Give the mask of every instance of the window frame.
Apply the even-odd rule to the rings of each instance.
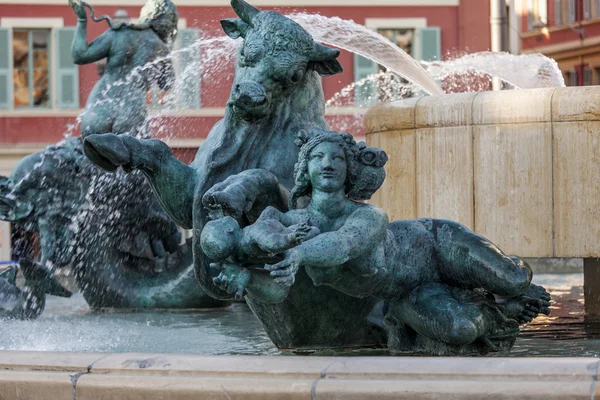
[[[578,86],[579,80],[579,72],[577,69],[573,68],[573,69],[568,70],[566,74],[567,76],[567,87],[574,87]]]
[[[593,19],[592,2],[592,0],[582,0],[581,6],[582,6],[581,14],[582,20],[586,21],[589,20]]]
[[[51,65],[54,55],[51,48],[51,42],[52,30],[45,28],[11,28],[12,37],[10,38],[14,38],[14,32],[26,32],[28,37],[28,43],[27,43],[29,55],[28,57],[27,76],[29,103],[27,106],[16,106],[14,95],[14,59],[12,63],[13,78],[12,85],[13,94],[12,99],[12,105],[16,110],[31,109],[52,109],[55,88],[52,84],[52,70]],[[49,93],[48,98],[48,105],[44,106],[34,104],[34,79],[35,75],[33,66],[34,58],[33,35],[35,31],[40,32],[45,32],[47,35],[47,56],[48,86]]]
[[[418,29],[428,28],[427,18],[365,18],[364,26],[376,32],[383,30],[413,30],[412,52],[411,56],[416,60],[421,60],[422,57],[421,52],[421,44],[419,41],[419,36],[417,33]],[[378,97],[378,93],[374,93],[373,96]],[[380,67],[376,64],[377,72]],[[355,105],[357,104],[357,100],[355,98]],[[354,67],[356,69],[356,61]]]
[[[594,84],[593,82],[594,78],[594,70],[588,65],[587,65],[583,67],[582,73],[582,77],[583,83],[582,81],[582,86],[590,86]]]
[[[11,17],[2,17],[0,20],[0,27],[9,29],[9,50],[8,59],[12,62],[9,62],[9,78],[10,76],[9,92],[10,106],[5,110],[9,112],[20,112],[35,113],[58,110],[56,105],[57,97],[57,74],[55,62],[55,57],[57,53],[57,46],[55,36],[55,30],[64,27],[64,18],[41,18],[33,17],[29,18]],[[48,82],[50,90],[49,103],[49,107],[31,106],[23,106],[15,107],[14,100],[14,72],[13,49],[13,39],[14,31],[19,29],[36,30],[49,30],[49,61],[48,70],[50,75]]]
[[[146,104],[150,113],[161,113],[167,111],[171,111],[180,112],[186,110],[186,108],[181,106],[179,99],[176,99],[175,104],[171,106],[167,104],[161,104],[159,100],[161,96],[159,96],[162,92],[155,86],[153,86],[148,93],[151,97],[151,101]],[[187,23],[187,19],[183,18],[179,18],[177,28],[178,32],[188,28]],[[178,76],[181,69],[180,60],[178,57],[173,59],[173,66],[175,71],[175,75]],[[181,47],[180,35],[174,42],[173,50],[179,50]],[[130,21],[137,22],[138,18],[131,18]],[[202,108],[202,102],[200,102],[200,105],[197,109]]]
[[[578,9],[578,4],[577,0],[566,0],[566,13],[564,21],[566,25],[570,25],[574,24],[578,22]]]

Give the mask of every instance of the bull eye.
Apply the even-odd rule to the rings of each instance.
[[[303,77],[304,71],[303,69],[297,69],[292,75],[290,79],[293,83],[295,83],[299,82],[302,78]]]

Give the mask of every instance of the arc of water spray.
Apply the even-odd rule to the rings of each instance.
[[[329,18],[313,14],[299,13],[288,16],[310,33],[316,41],[346,50],[372,60],[404,78],[416,84],[432,95],[442,95],[444,92],[422,66],[413,58],[389,40],[380,34],[352,21],[342,19],[337,17]]]

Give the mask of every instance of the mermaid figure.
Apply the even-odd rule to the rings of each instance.
[[[374,206],[356,201],[347,195],[356,191],[357,178],[364,168],[358,161],[359,148],[350,135],[315,129],[300,138],[301,150],[295,170],[295,184],[289,199],[289,212],[270,212],[269,216],[287,227],[309,220],[322,233],[283,252],[281,261],[264,267],[263,272],[226,262],[220,266],[224,268],[219,278],[222,287],[239,287],[240,283],[248,282],[248,290],[254,296],[260,296],[260,285],[252,283],[252,279],[239,280],[242,275],[262,274],[259,281],[264,281],[264,270],[269,271],[272,282],[265,291],[269,299],[273,300],[273,287],[277,288],[279,298],[284,299],[298,269],[303,266],[315,285],[327,285],[348,295],[361,298],[372,296],[388,301],[389,307],[385,321],[388,333],[388,346],[392,352],[417,351],[451,354],[505,350],[511,347],[519,331],[519,323],[529,322],[540,313],[548,314],[550,297],[544,289],[531,283],[532,272],[528,265],[517,257],[505,255],[491,242],[453,221],[430,219],[389,222],[386,212]],[[305,208],[298,207],[299,200],[307,196],[311,199]]]
[[[81,133],[84,138],[92,134],[128,134],[136,136],[148,136],[145,120],[147,116],[146,93],[155,83],[162,90],[170,90],[174,81],[174,71],[172,61],[169,55],[177,33],[178,14],[175,5],[169,0],[148,0],[142,9],[138,23],[113,23],[108,16],[95,17],[93,9],[89,4],[75,0],[68,1],[78,17],[77,29],[72,46],[72,56],[76,64],[88,64],[107,58],[107,63],[104,73],[93,89],[88,98],[81,122]],[[106,20],[110,28],[88,44],[87,39],[87,24],[88,18],[86,8],[90,9],[90,16],[96,22]],[[104,162],[91,147],[84,145],[84,151],[87,157],[98,166],[110,171],[116,170],[113,166]]]

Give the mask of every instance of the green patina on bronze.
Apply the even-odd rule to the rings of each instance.
[[[180,245],[180,233],[161,208],[141,174],[109,174],[97,168],[83,155],[81,138],[71,138],[22,159],[13,170],[11,176],[0,179],[0,219],[14,223],[26,231],[38,233],[40,256],[37,269],[49,271],[54,268],[70,267],[73,271],[77,285],[91,307],[156,308],[202,308],[226,305],[204,294],[194,276],[190,242]],[[25,272],[24,263],[30,264],[35,254],[20,254],[21,271]]]
[[[176,159],[166,144],[158,140],[140,139],[111,130],[85,135],[86,151],[96,164],[112,172],[118,168],[143,171],[166,213],[182,227],[194,229],[193,254],[197,277],[202,288],[212,297],[225,300],[243,296],[275,344],[281,348],[337,348],[385,344],[395,353],[459,354],[510,349],[522,324],[540,313],[548,313],[549,297],[544,289],[531,284],[531,270],[521,259],[505,255],[491,243],[452,221],[428,219],[389,222],[383,210],[355,201],[367,199],[383,184],[386,156],[383,151],[356,144],[350,135],[330,132],[324,118],[324,100],[319,76],[340,73],[339,51],[317,44],[301,26],[274,11],[260,11],[242,0],[232,0],[232,6],[239,18],[222,20],[223,29],[230,37],[243,39],[233,84],[224,119],[216,124],[189,167]],[[376,303],[384,301],[384,321],[371,314]],[[494,295],[508,299],[498,303]]]

